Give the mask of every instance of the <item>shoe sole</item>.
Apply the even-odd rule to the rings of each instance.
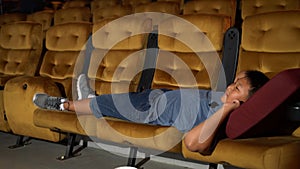
[[[77,88],[78,100],[81,100],[83,96],[82,97],[82,92],[81,92],[79,83],[80,81],[84,76],[82,73],[81,75],[78,76],[80,77],[78,77],[76,86]]]
[[[44,93],[37,93],[35,94],[34,95],[32,101],[34,105],[38,107],[38,108],[42,108],[40,106],[35,103],[35,101],[37,97],[37,95],[42,94]]]

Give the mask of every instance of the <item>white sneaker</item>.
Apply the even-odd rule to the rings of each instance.
[[[92,98],[96,96],[94,93],[89,87],[86,75],[84,74],[80,74],[77,81],[77,90],[78,100],[80,100],[88,98]]]

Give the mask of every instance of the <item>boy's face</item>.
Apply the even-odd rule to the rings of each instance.
[[[230,102],[234,102],[232,101],[236,100],[244,102],[248,99],[249,91],[251,86],[250,85],[247,77],[246,77],[244,72],[242,72],[237,75],[235,80],[234,83],[233,83],[227,87],[227,88],[224,95],[223,95],[221,99],[223,103]]]

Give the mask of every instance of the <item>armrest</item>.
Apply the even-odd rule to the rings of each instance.
[[[32,100],[33,96],[36,92],[45,92],[51,95],[60,96],[60,92],[58,88],[54,82],[50,78],[34,77],[23,76],[17,77],[12,79],[7,82],[5,86],[3,95],[4,99],[4,105],[8,121],[13,133],[21,135],[29,136],[42,139],[53,141],[59,141],[59,139],[64,138],[59,136],[59,133],[52,132],[48,129],[41,128],[34,125],[33,120],[33,112],[37,107],[33,104]]]

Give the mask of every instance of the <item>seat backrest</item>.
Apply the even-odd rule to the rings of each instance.
[[[4,85],[6,81],[13,77],[21,75],[34,76],[38,70],[38,66],[41,56],[43,42],[42,31],[42,25],[37,23],[22,21],[20,22],[8,23],[1,26],[0,39],[0,73],[1,81],[0,86]]]
[[[100,10],[94,10],[93,15],[93,23],[94,23],[105,18],[115,18],[131,14],[133,13],[132,7],[131,6],[115,5],[116,6],[111,6],[104,8],[103,8]]]
[[[141,4],[146,4],[152,2],[152,0],[122,0],[122,5],[125,6],[131,6],[133,9],[136,5],[137,6]]]
[[[159,12],[171,14],[175,15],[179,15],[180,13],[180,5],[178,3],[174,2],[150,2],[152,3],[143,4],[139,5],[134,8],[134,12],[136,13],[145,12]]]
[[[118,0],[94,0],[92,1],[91,2],[91,12],[93,13],[95,10],[105,8],[110,6],[114,6],[119,4],[122,3]]]
[[[159,52],[156,65],[157,68],[154,75],[152,86],[154,88],[167,88],[174,89],[179,87],[184,88],[202,88],[206,89],[215,88],[216,82],[218,75],[214,74],[219,71],[222,56],[221,52],[223,48],[223,40],[225,32],[230,26],[230,17],[221,15],[196,14],[198,15],[182,15],[179,17],[172,17],[161,22],[158,26],[158,42]]]
[[[50,78],[62,87],[67,97],[71,98],[72,92],[72,78],[77,77],[80,72],[83,68],[83,64],[80,68],[79,65],[75,70],[75,65],[77,62],[81,62],[81,59],[85,59],[85,47],[91,32],[91,24],[84,22],[76,22],[74,23],[68,23],[56,25],[52,26],[46,33],[46,46],[47,50],[44,56],[40,71],[40,76],[46,77]]]
[[[156,0],[159,2],[174,2],[178,4],[181,12],[183,9],[184,4],[184,0]]]
[[[4,14],[0,15],[0,25],[2,25],[8,23],[19,21],[25,21],[26,19],[26,14],[20,13],[6,13],[8,14]]]
[[[119,20],[107,19],[102,20],[94,24],[93,29],[93,34],[92,43],[95,49],[93,50],[88,72],[88,76],[90,79],[90,86],[95,90],[97,94],[118,93],[131,91],[136,91],[144,64],[145,51],[147,40],[147,36],[151,29],[151,20],[137,17],[131,15],[129,16],[123,17]]]
[[[239,57],[237,71],[246,70],[252,69],[261,71],[267,75],[267,76],[272,77],[279,72],[287,69],[296,68],[300,68],[300,50],[299,46],[300,42],[300,37],[298,33],[297,28],[300,24],[299,19],[300,15],[300,11],[282,11],[280,12],[264,13],[251,16],[247,17],[243,22]]]
[[[88,1],[82,0],[78,0],[72,1],[73,0],[64,2],[64,4],[62,6],[63,9],[69,8],[80,7],[86,7]]]
[[[215,1],[207,0],[195,0],[191,1],[188,1],[184,4],[183,9],[183,14],[196,14],[200,13],[209,14],[220,14],[230,16],[231,20],[231,23],[232,27],[235,23],[235,20],[237,4],[236,0],[213,0]]]
[[[279,0],[271,0],[273,1],[267,0],[241,0],[241,13],[242,19],[244,19],[248,16],[254,15],[256,14],[269,12],[276,11],[292,10],[296,10],[300,9],[300,0],[283,0],[285,1]]]
[[[30,14],[27,15],[27,19],[25,20],[35,22],[42,24],[44,35],[45,38],[46,31],[51,27],[53,23],[54,13],[50,11],[40,11]]]
[[[78,7],[76,8],[69,8],[57,10],[54,15],[54,25],[70,22],[83,22],[81,21],[90,22],[91,20],[91,12],[90,8],[86,7]]]

